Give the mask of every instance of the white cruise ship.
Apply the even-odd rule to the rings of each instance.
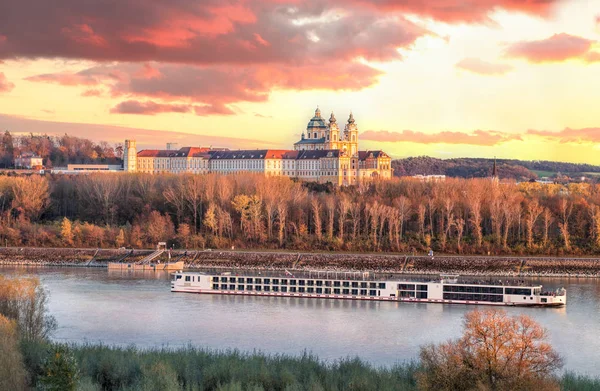
[[[255,296],[275,296],[332,299],[342,299],[462,304],[522,306],[566,306],[566,290],[562,288],[552,291],[544,291],[541,285],[526,284],[525,282],[494,279],[481,280],[477,279],[461,278],[457,275],[442,275],[438,278],[418,281],[399,279],[392,276],[382,277],[367,273],[318,271],[292,273],[287,271],[279,273],[275,272],[261,273],[255,271],[242,273],[220,272],[213,273],[180,271],[172,273],[171,292]]]

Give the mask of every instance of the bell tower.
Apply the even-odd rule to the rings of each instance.
[[[340,132],[338,124],[333,112],[332,112],[329,119],[329,123],[328,128],[329,138],[327,144],[326,149],[339,149],[340,137]]]
[[[351,156],[354,156],[358,154],[358,129],[354,118],[352,113],[350,113],[347,123],[344,130],[344,137],[350,147],[348,149]]]
[[[125,140],[125,145],[123,157],[123,170],[127,172],[137,172],[137,159],[136,140]]]

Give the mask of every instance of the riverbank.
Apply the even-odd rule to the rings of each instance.
[[[411,274],[425,275],[429,274],[450,273],[469,275],[536,277],[600,277],[600,258],[536,257],[464,256],[437,255],[433,257],[396,254],[356,253],[340,253],[265,251],[236,251],[206,250],[194,251],[178,250],[164,253],[154,260],[162,263],[172,261],[183,261],[186,268],[226,268],[296,270],[366,270],[384,273]],[[0,265],[98,267],[107,267],[109,262],[139,262],[150,254],[153,250],[109,249],[31,248],[26,247],[0,248]]]

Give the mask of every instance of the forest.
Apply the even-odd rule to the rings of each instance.
[[[439,159],[425,156],[393,160],[392,164],[395,176],[430,175],[445,175],[450,177],[471,178],[483,178],[491,176],[494,159],[470,158]],[[574,163],[545,161],[530,161],[511,159],[496,159],[498,177],[523,181],[536,179],[540,176],[549,176],[558,181],[567,182],[571,178],[575,178],[583,176],[589,176],[593,173],[600,173],[600,166]],[[538,175],[541,171],[544,175]]]
[[[122,160],[122,145],[112,146],[103,141],[96,143],[88,139],[72,136],[65,134],[61,136],[39,135],[31,133],[26,135],[14,135],[6,131],[0,136],[0,168],[9,168],[13,167],[15,157],[30,153],[43,158],[44,166],[48,168],[61,166],[65,166],[69,163],[95,163],[120,164]]]
[[[236,175],[104,174],[62,175],[0,176],[0,244],[11,246],[109,247],[148,248],[163,240],[177,248],[239,248],[422,253],[430,250],[452,254],[590,254],[600,251],[600,186],[586,183],[545,185],[529,182],[500,182],[487,179],[448,179],[444,182],[428,183],[407,178],[339,188],[331,186],[298,182],[287,178],[245,174]]]

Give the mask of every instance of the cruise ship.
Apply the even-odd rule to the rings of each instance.
[[[292,273],[288,271],[277,273],[244,272],[246,273],[177,271],[171,275],[171,292],[256,296],[272,296],[335,299],[461,304],[520,306],[566,306],[566,290],[562,288],[552,291],[544,291],[542,285],[534,285],[519,281],[462,279],[457,275],[440,275],[438,279],[408,280],[380,277],[368,272],[339,272],[321,271]]]

